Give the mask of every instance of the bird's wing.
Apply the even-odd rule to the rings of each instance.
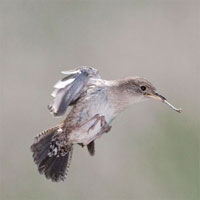
[[[76,69],[71,71],[67,71],[61,72],[66,75],[68,75],[56,83],[54,87],[55,89],[51,94],[54,98],[53,102],[47,107],[54,116],[63,116],[66,111],[68,106],[74,102],[79,98],[81,94],[87,86],[88,81],[92,78],[95,79],[99,79],[100,77],[99,73],[95,68],[89,67],[80,67]]]

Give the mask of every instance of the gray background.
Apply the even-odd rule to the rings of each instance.
[[[0,156],[0,200],[52,200],[56,199],[85,200],[127,200],[131,199],[142,200],[199,200],[199,136],[200,122],[199,118],[200,84],[200,64],[199,60],[200,44],[200,6],[199,1],[186,0],[134,1],[27,1],[4,1],[0,0],[0,62],[1,72],[0,83],[1,87],[0,110],[1,135]],[[67,180],[63,183],[53,183],[38,174],[29,149],[36,134],[59,123],[62,119],[54,119],[47,110],[47,106],[52,100],[50,94],[54,83],[61,77],[60,71],[72,69],[80,65],[89,65],[98,68],[103,78],[112,79],[133,75],[137,75],[148,78],[158,90],[174,104],[183,108],[184,112],[180,114],[176,113],[163,104],[153,100],[134,105],[120,115],[113,123],[112,131],[104,136],[96,142],[96,156],[91,158],[86,150],[76,145]]]

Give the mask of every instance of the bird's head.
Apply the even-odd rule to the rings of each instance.
[[[167,104],[169,106],[176,111],[180,113],[182,110],[176,108],[168,102],[166,98],[158,93],[155,87],[147,80],[143,78],[139,77],[127,77],[129,78],[122,79],[120,82],[120,86],[122,94],[125,92],[131,98],[133,102],[139,102],[145,100],[152,99],[152,98],[163,102]]]

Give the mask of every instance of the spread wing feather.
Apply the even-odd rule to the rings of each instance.
[[[54,87],[55,89],[51,94],[54,98],[53,102],[47,107],[54,116],[63,116],[66,111],[68,106],[74,102],[79,98],[85,87],[87,87],[87,84],[90,78],[100,78],[100,76],[97,70],[91,67],[82,67],[75,69],[76,70],[61,72],[64,74],[68,75],[56,83]]]

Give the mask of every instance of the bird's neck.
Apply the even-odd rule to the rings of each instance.
[[[118,113],[122,111],[131,105],[135,103],[140,102],[144,100],[142,96],[132,93],[130,93],[127,89],[126,83],[125,83],[124,79],[119,79],[121,80],[115,80],[105,81],[105,84],[107,88],[109,100],[111,105],[117,114]]]

